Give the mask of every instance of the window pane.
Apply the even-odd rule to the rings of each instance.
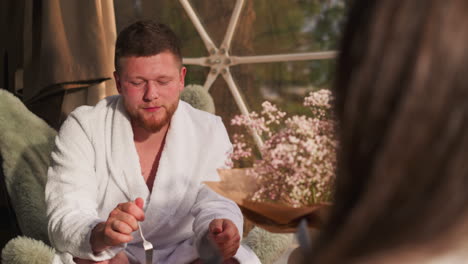
[[[260,0],[245,0],[238,24],[231,45],[230,56],[248,56],[336,50],[341,33],[345,9],[344,0],[300,0],[282,1]],[[261,103],[266,100],[271,101],[290,114],[301,114],[307,111],[302,105],[304,96],[311,90],[330,87],[333,78],[335,59],[328,60],[283,62],[238,65],[230,68],[233,77],[238,86],[249,109],[257,111],[261,109]],[[184,57],[206,57],[208,53],[199,35],[179,1],[171,0],[115,0],[116,16],[118,31],[124,26],[139,19],[154,19],[169,25],[182,40]],[[192,6],[215,45],[219,47],[224,38],[236,0],[191,0]],[[216,107],[216,114],[221,115],[229,131],[233,132],[230,126],[230,119],[240,112],[224,79],[220,74],[211,87],[210,92],[214,99]],[[188,71],[185,84],[203,84],[210,71],[208,67],[187,65]]]

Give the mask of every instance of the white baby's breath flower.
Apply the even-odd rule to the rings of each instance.
[[[334,181],[334,175],[336,164],[336,157],[335,152],[338,144],[334,132],[335,122],[331,114],[331,93],[327,89],[311,93],[305,98],[304,105],[311,109],[311,116],[297,115],[286,117],[286,113],[279,110],[277,106],[267,101],[262,104],[262,110],[260,114],[253,112],[246,116],[241,115],[233,118],[230,124],[252,129],[265,138],[264,147],[260,151],[262,159],[254,161],[250,174],[256,178],[260,187],[251,199],[258,201],[277,201],[295,206],[307,205],[329,199]],[[252,148],[247,144],[244,136],[234,135],[234,148],[231,158],[235,160],[252,157]]]

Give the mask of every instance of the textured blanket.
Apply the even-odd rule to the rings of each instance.
[[[44,189],[46,181],[47,170],[49,165],[50,157],[56,132],[45,123],[44,121],[33,114],[25,107],[21,101],[10,93],[4,90],[0,90],[0,153],[3,159],[3,167],[7,189],[21,230],[24,235],[47,242],[48,242],[46,215],[44,196]]]

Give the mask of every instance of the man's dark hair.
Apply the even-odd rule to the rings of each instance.
[[[182,66],[182,57],[180,49],[180,41],[176,35],[168,26],[149,20],[142,20],[144,21],[139,21],[132,24],[123,29],[119,34],[116,42],[115,57],[114,64],[115,62],[115,68],[118,72],[120,67],[119,62],[122,57],[128,57],[132,56],[141,57],[146,57],[156,55],[162,52],[168,51],[171,52],[180,63]]]

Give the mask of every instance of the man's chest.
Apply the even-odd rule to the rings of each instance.
[[[138,154],[142,177],[143,177],[150,191],[153,189],[154,180],[155,180],[159,165],[160,155],[161,157],[161,152],[154,148],[137,148],[137,152]]]

